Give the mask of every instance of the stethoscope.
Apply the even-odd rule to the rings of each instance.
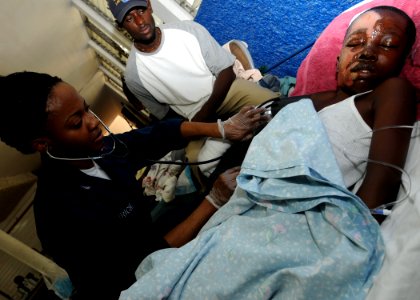
[[[57,160],[73,161],[82,160],[91,160],[100,159],[104,157],[113,153],[116,147],[116,143],[117,141],[121,143],[121,144],[125,146],[127,153],[128,149],[126,145],[116,137],[114,135],[111,131],[109,127],[96,115],[93,111],[89,109],[89,113],[91,113],[101,124],[109,134],[111,136],[113,144],[112,145],[111,149],[96,156],[79,157],[75,158],[65,157],[61,157],[53,155],[50,153],[48,148],[47,146],[46,154],[51,158]]]

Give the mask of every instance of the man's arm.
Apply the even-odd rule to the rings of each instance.
[[[215,81],[212,93],[207,101],[200,110],[196,114],[192,119],[192,121],[199,121],[203,122],[208,121],[213,121],[217,119],[216,112],[224,100],[232,84],[236,77],[236,75],[234,74],[232,66],[230,66],[220,72]]]

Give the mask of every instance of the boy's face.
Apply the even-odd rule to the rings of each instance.
[[[407,43],[406,30],[407,22],[403,17],[392,11],[369,11],[358,17],[353,23],[349,29],[344,41],[338,61],[337,72],[338,87],[352,94],[367,91],[374,88],[386,79],[392,77],[398,76],[403,66],[405,59]]]

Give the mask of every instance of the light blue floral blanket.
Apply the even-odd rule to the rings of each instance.
[[[384,247],[377,222],[373,219],[364,203],[345,188],[325,131],[310,100],[303,100],[284,107],[253,140],[243,164],[237,187],[230,201],[213,216],[195,239],[181,248],[160,250],[148,256],[140,265],[136,272],[137,282],[121,294],[120,299],[230,299],[323,299],[363,299],[382,263]]]

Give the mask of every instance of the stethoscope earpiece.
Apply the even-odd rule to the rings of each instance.
[[[109,134],[111,136],[113,143],[112,148],[108,151],[97,156],[80,157],[76,158],[64,157],[60,157],[52,155],[49,150],[48,143],[46,142],[45,141],[46,153],[50,158],[57,160],[73,161],[82,160],[93,160],[102,158],[113,153],[116,147],[116,138],[109,128],[94,112],[89,109],[89,111],[101,124]],[[119,142],[123,144],[127,150],[127,148],[124,143],[121,141]]]

